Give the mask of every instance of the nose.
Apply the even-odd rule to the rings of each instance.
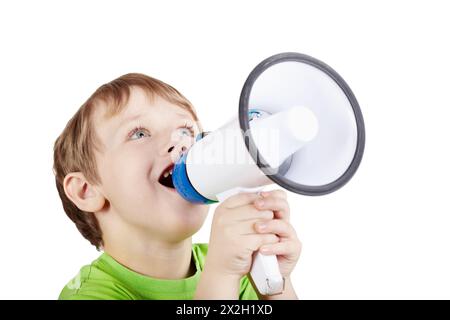
[[[172,161],[173,162],[175,163],[182,155],[182,154],[188,150],[188,148],[185,143],[181,143],[175,144],[173,143],[166,149],[168,154],[169,154]]]
[[[189,150],[192,145],[194,141],[188,137],[182,136],[177,132],[173,132],[171,136],[160,145],[158,149],[159,149],[158,153],[161,157],[165,158],[169,155],[174,163],[180,158],[182,154]]]
[[[171,146],[168,150],[169,153],[173,151],[174,148],[175,150],[175,146]],[[181,147],[181,152],[183,152],[187,150],[188,149],[184,146]]]

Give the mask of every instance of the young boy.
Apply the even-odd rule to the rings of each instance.
[[[189,101],[174,88],[156,79],[140,74],[127,74],[99,87],[70,120],[54,145],[54,169],[56,184],[65,212],[86,239],[103,252],[92,264],[82,267],[78,275],[63,288],[59,299],[295,299],[296,295],[289,277],[300,255],[301,245],[289,221],[289,208],[284,191],[279,190],[257,194],[250,193],[233,196],[217,206],[212,225],[209,247],[204,244],[192,244],[191,236],[200,229],[207,214],[208,206],[188,203],[172,187],[161,182],[170,174],[174,163],[182,153],[188,150],[201,130],[194,108]],[[286,281],[284,294],[273,296],[258,296],[247,276],[251,266],[252,254],[258,250],[265,254],[276,254]]]

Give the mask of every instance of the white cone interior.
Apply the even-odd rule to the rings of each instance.
[[[268,68],[256,79],[251,90],[249,100],[249,109],[259,109],[274,114],[282,112],[296,106],[303,106],[310,110],[316,117],[319,129],[314,139],[306,144],[294,154],[292,165],[285,175],[287,179],[299,184],[313,186],[321,186],[335,181],[345,172],[352,162],[357,147],[357,127],[353,109],[345,94],[335,81],[324,72],[308,64],[294,61],[289,61],[276,64]],[[260,148],[255,140],[256,148]],[[297,123],[301,126],[301,120]],[[293,125],[289,122],[285,125]]]

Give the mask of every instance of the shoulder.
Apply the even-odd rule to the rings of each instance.
[[[66,284],[59,296],[59,300],[113,300],[134,299],[136,298],[133,293],[122,285],[108,269],[103,266],[102,261],[102,255],[96,260],[89,265],[83,266],[77,275]]]

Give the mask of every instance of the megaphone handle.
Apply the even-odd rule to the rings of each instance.
[[[280,272],[277,259],[275,255],[264,255],[259,252],[255,252],[253,259],[252,267],[250,273],[254,284],[261,295],[273,295],[282,293],[284,289],[284,279]],[[247,188],[241,187],[235,187],[235,188],[228,190],[216,195],[217,199],[221,202],[234,195],[239,193],[252,192],[261,192],[264,187]]]

